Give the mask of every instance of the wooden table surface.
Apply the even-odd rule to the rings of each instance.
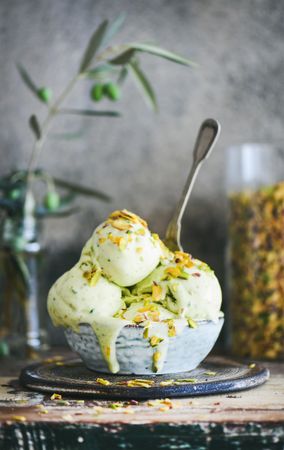
[[[49,395],[28,391],[19,386],[17,379],[20,368],[27,364],[27,361],[17,361],[2,359],[0,363],[0,450],[25,449],[57,450],[78,449],[106,450],[123,449],[164,449],[193,449],[206,450],[249,449],[284,450],[284,385],[283,380],[284,364],[276,363],[265,363],[272,373],[268,382],[257,388],[233,394],[166,400],[136,401],[120,404],[111,401],[85,400],[67,398],[51,400]]]

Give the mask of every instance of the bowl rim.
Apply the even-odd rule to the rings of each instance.
[[[217,324],[220,322],[224,322],[225,315],[224,317],[224,315],[217,318],[219,319],[216,321],[211,320],[207,319],[198,320],[194,320],[194,322],[198,324],[199,326],[208,324],[209,323]],[[123,328],[131,328],[144,329],[145,327],[141,326],[143,325],[135,324],[128,324]],[[78,326],[85,325],[89,325],[90,327],[92,326],[88,323],[82,322],[83,323],[79,323]],[[192,328],[193,331],[195,329],[199,327],[197,327],[196,328]]]

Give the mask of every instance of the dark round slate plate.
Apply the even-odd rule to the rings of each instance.
[[[177,374],[137,376],[133,375],[116,375],[104,374],[87,369],[81,360],[67,359],[57,362],[42,362],[31,365],[23,369],[20,376],[20,381],[24,386],[37,391],[62,393],[66,395],[107,399],[142,399],[172,397],[185,397],[233,392],[252,388],[262,384],[269,378],[269,370],[258,365],[244,365],[228,359],[217,357],[209,357],[198,368],[192,371]],[[145,380],[150,387],[130,386],[126,383],[133,382],[137,385],[136,380]],[[99,384],[95,379],[101,378],[111,383],[108,385]],[[170,380],[174,380],[170,383],[163,385]]]

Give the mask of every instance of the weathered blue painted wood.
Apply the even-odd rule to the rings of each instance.
[[[273,426],[269,424],[257,425],[253,424],[241,425],[229,423],[225,424],[181,424],[125,425],[116,424],[104,425],[31,423],[27,425],[23,424],[12,424],[0,429],[0,448],[4,450],[112,450],[120,449],[150,450],[230,450],[234,449],[249,450],[283,450],[284,443],[283,426]]]

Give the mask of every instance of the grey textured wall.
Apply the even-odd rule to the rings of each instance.
[[[283,75],[284,2],[280,0],[139,0],[77,0],[0,0],[0,132],[1,174],[13,167],[25,167],[31,150],[32,137],[27,125],[28,116],[34,111],[43,118],[44,110],[21,83],[15,67],[16,61],[22,61],[41,85],[50,85],[58,94],[77,68],[81,53],[92,31],[103,18],[115,18],[120,11],[127,11],[127,23],[118,40],[152,40],[191,58],[199,64],[199,68],[193,70],[148,56],[143,57],[149,77],[156,88],[160,109],[159,116],[147,110],[134,85],[128,80],[119,108],[123,113],[123,119],[97,119],[59,118],[54,129],[84,129],[84,138],[67,142],[50,140],[45,147],[40,163],[52,173],[102,189],[114,197],[111,205],[89,200],[82,202],[82,212],[67,219],[48,221],[44,236],[50,250],[47,283],[73,263],[81,246],[95,227],[114,208],[127,208],[141,214],[155,231],[162,233],[178,198],[189,169],[192,147],[200,122],[209,115],[218,118],[222,125],[222,135],[214,153],[200,174],[184,221],[183,240],[185,248],[193,254],[210,262],[221,277],[223,272],[224,224],[224,166],[225,150],[230,144],[246,141],[266,141],[281,140],[283,135],[284,92]],[[86,82],[77,87],[67,103],[71,106],[91,107],[88,92],[90,85]]]

